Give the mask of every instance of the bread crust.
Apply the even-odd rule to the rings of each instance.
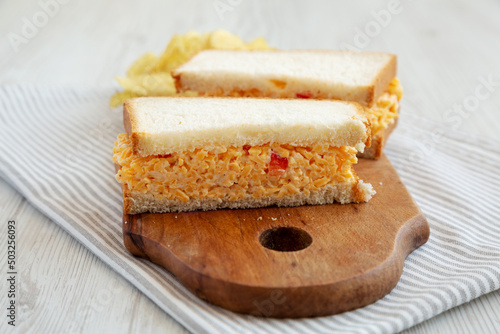
[[[133,131],[133,127],[131,119],[131,116],[129,112],[130,106],[130,100],[126,100],[123,105],[123,121],[124,127],[126,132],[129,137],[131,136]]]
[[[131,105],[131,100],[126,100],[123,105],[123,121],[125,130],[131,141],[132,148],[133,154],[137,154],[139,150],[140,138],[139,134],[134,131],[137,126],[137,121],[133,112],[133,109]]]
[[[253,208],[275,206],[285,207],[290,206],[315,205],[331,204],[335,202],[343,203],[356,203],[368,201],[375,193],[370,184],[366,184],[361,181],[354,183],[348,182],[324,187],[307,195],[304,193],[300,193],[284,196],[280,199],[267,196],[256,199],[251,197],[239,200],[211,199],[192,199],[187,202],[183,202],[179,200],[160,199],[149,193],[134,192],[129,190],[125,185],[123,188],[123,200],[125,213],[130,214],[138,214],[147,212],[154,213],[179,212],[184,212],[200,210],[204,211],[222,209],[236,209]]]
[[[359,88],[365,91],[365,97],[356,101],[351,102],[356,102],[366,107],[372,107],[380,96],[381,96],[391,81],[396,77],[397,67],[397,57],[395,54],[385,53],[390,57],[389,61],[383,68],[378,75],[370,85],[361,87]],[[223,50],[227,52],[247,52],[245,53],[260,52],[287,53],[303,52],[318,53],[333,53],[354,54],[361,53],[356,51],[336,50],[243,50]],[[174,84],[178,93],[192,90],[183,83],[182,67],[189,64],[190,61],[198,54],[208,50],[202,50],[192,56],[183,64],[182,64],[171,72],[171,74],[174,79]],[[382,52],[362,52],[363,54],[370,55],[378,55]],[[211,91],[207,92],[199,92],[203,94],[215,94],[219,96],[218,92]],[[222,94],[226,94],[229,92],[225,92]]]
[[[363,153],[359,152],[357,154],[357,158],[370,159],[380,159],[383,149],[388,138],[397,125],[398,119],[396,117],[395,121],[382,131],[378,131],[377,133],[372,136],[372,142],[370,147],[366,147]]]
[[[391,82],[396,76],[397,72],[397,58],[395,54],[390,54],[391,57],[389,62],[383,69],[375,80],[372,87],[373,90],[370,96],[372,98],[367,101],[367,106],[371,107],[375,104],[378,99],[385,91]]]
[[[129,200],[128,199],[130,196],[130,190],[129,190],[127,185],[125,184],[120,184],[122,190],[123,198],[124,213],[128,215],[131,210],[131,204]],[[120,172],[121,166],[115,163],[114,164],[115,172],[118,173]]]
[[[181,93],[183,90],[181,82],[181,73],[177,73],[176,70],[178,69],[176,69],[171,72],[171,76],[172,76],[174,80],[174,84],[177,93]],[[191,60],[194,55],[190,57],[188,61]],[[182,66],[181,64],[178,68],[181,66]]]

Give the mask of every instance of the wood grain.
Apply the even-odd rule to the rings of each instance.
[[[392,290],[401,276],[404,260],[409,253],[426,242],[429,236],[428,224],[385,155],[379,160],[362,160],[354,167],[361,178],[376,185],[378,193],[367,203],[343,205],[339,204],[285,208],[272,207],[255,209],[203,211],[180,213],[125,215],[123,221],[124,244],[132,254],[143,257],[163,266],[171,272],[196,295],[212,303],[233,311],[256,315],[275,317],[308,317],[335,314],[365,306],[381,298]],[[289,252],[272,250],[262,246],[259,236],[280,227],[284,231],[291,229],[312,238],[312,243],[302,250]],[[290,249],[295,245],[284,245]]]

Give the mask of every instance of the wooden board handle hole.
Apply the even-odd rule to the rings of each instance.
[[[259,239],[260,244],[266,248],[276,251],[285,252],[290,252],[302,250],[310,246],[313,240],[310,234],[303,230],[295,227],[275,227],[266,230],[260,234]]]

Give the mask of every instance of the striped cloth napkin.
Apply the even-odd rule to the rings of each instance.
[[[123,131],[121,110],[110,109],[107,104],[114,87],[88,88],[46,87],[7,85],[0,87],[0,177],[17,189],[31,204],[58,224],[189,330],[196,333],[246,332],[293,333],[344,332],[398,332],[447,310],[500,287],[500,208],[498,204],[500,149],[485,141],[409,115],[418,115],[418,108],[408,101],[403,106],[404,113],[386,149],[386,153],[430,223],[432,233],[428,243],[411,254],[406,260],[402,276],[396,288],[383,299],[364,308],[338,315],[316,318],[283,320],[259,318],[233,313],[207,303],[195,297],[168,272],[150,262],[131,256],[123,247],[121,228],[122,206],[121,190],[114,178],[114,168],[111,159],[113,143],[118,133]]]

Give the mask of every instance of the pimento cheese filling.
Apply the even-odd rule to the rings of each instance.
[[[376,102],[374,106],[368,109],[368,117],[372,125],[372,135],[387,128],[390,124],[394,123],[395,119],[399,116],[399,102],[402,98],[403,92],[402,88],[398,79],[394,78],[389,85],[387,91],[382,94]]]
[[[168,155],[141,157],[133,154],[130,140],[126,134],[120,134],[113,150],[113,161],[121,167],[116,176],[117,181],[131,190],[146,193],[152,193],[160,199],[179,200],[186,202],[192,199],[212,198],[234,200],[267,196],[278,198],[302,192],[306,194],[326,186],[346,182],[352,182],[356,184],[358,180],[352,168],[357,161],[355,148],[349,147],[336,147],[325,145],[319,145],[312,147],[296,147],[288,145],[268,144],[260,146],[222,147],[212,151],[197,149],[192,152],[173,153]]]

